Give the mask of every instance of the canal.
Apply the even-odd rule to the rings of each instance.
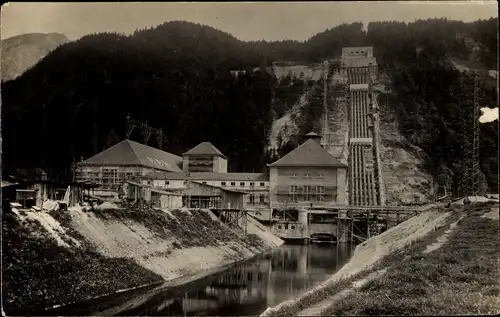
[[[119,315],[136,316],[160,316],[179,315],[188,316],[203,315],[236,316],[259,315],[269,307],[275,306],[282,302],[299,296],[304,292],[327,279],[344,265],[350,258],[354,246],[349,244],[329,244],[325,245],[284,245],[266,254],[254,258],[246,262],[235,265],[227,270],[179,287],[168,289],[152,296],[149,300],[140,306],[133,309],[115,313]]]

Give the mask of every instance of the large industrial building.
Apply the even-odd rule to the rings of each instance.
[[[179,156],[128,140],[123,141],[92,157],[78,164],[76,178],[80,181],[89,181],[100,185],[100,191],[94,191],[102,195],[116,195],[126,181],[133,181],[161,191],[186,194],[193,186],[206,185],[207,192],[219,188],[230,193],[235,192],[244,193],[244,205],[247,210],[266,210],[277,209],[293,205],[304,206],[323,206],[347,204],[345,187],[347,166],[331,155],[319,144],[319,135],[312,133],[308,135],[308,140],[279,160],[269,165],[270,173],[227,173],[228,158],[209,142],[203,142]],[[209,206],[218,205],[212,202],[203,202],[198,199],[190,200],[189,205],[198,204]]]
[[[203,142],[183,154],[182,157],[166,152],[129,140],[125,140],[78,164],[76,175],[77,180],[100,184],[100,188],[94,192],[103,196],[116,196],[124,181],[137,180],[154,188],[164,190],[176,192],[185,192],[190,190],[190,184],[201,184],[207,187],[219,187],[229,192],[242,192],[246,193],[244,202],[247,208],[256,210],[269,208],[269,178],[267,173],[227,173],[228,158],[209,142]]]
[[[166,152],[129,140],[124,140],[82,162],[78,163],[76,174],[76,180],[89,181],[100,185],[101,190],[110,192],[117,191],[124,182],[133,178],[144,176],[154,179],[160,178],[164,178],[167,172],[182,172],[182,157]]]
[[[315,133],[310,133],[307,140],[295,149],[277,161],[269,165],[270,171],[270,193],[271,209],[279,209],[290,206],[311,207],[309,206],[322,207],[336,205],[347,205],[346,179],[347,169],[347,165],[343,163],[337,158],[328,153],[320,144],[321,137]]]

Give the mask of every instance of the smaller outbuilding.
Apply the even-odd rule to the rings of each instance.
[[[192,181],[186,181],[186,187],[184,195],[184,206],[191,208],[222,209],[242,210],[246,208],[245,198],[246,192],[204,184],[200,182]]]
[[[167,209],[182,208],[182,199],[183,195],[181,193],[171,192],[151,187],[150,185],[137,183],[130,181],[126,181],[123,186],[124,199],[128,201],[133,204],[138,205],[136,204],[152,207]]]

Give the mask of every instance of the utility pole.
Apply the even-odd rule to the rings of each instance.
[[[327,141],[327,135],[328,131],[327,124],[327,101],[328,89],[327,85],[328,73],[328,61],[325,61],[323,65],[324,65],[324,74],[323,79],[324,83],[323,102],[323,116],[322,129],[323,145],[325,148]]]
[[[98,133],[97,114],[97,102],[94,102],[93,105],[93,149],[94,153],[92,154],[96,155],[98,152]]]

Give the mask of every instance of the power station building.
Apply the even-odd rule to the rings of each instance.
[[[322,207],[334,205],[347,205],[346,184],[347,165],[343,163],[337,158],[328,153],[320,144],[321,137],[315,133],[310,133],[307,140],[295,149],[277,161],[269,165],[270,171],[270,191],[271,209],[279,209],[296,206],[301,207],[312,207],[310,206]]]
[[[211,188],[220,188],[227,191],[244,193],[244,205],[246,210],[267,211],[284,208],[288,206],[325,206],[346,204],[346,178],[347,166],[331,155],[319,144],[320,137],[312,132],[305,142],[289,153],[269,166],[269,173],[227,173],[228,158],[209,142],[203,142],[179,156],[128,140],[123,141],[92,157],[78,164],[76,175],[77,180],[99,184],[100,188],[97,192],[103,195],[116,195],[124,183],[131,181],[148,186],[153,189],[184,194],[195,184],[205,185]]]

